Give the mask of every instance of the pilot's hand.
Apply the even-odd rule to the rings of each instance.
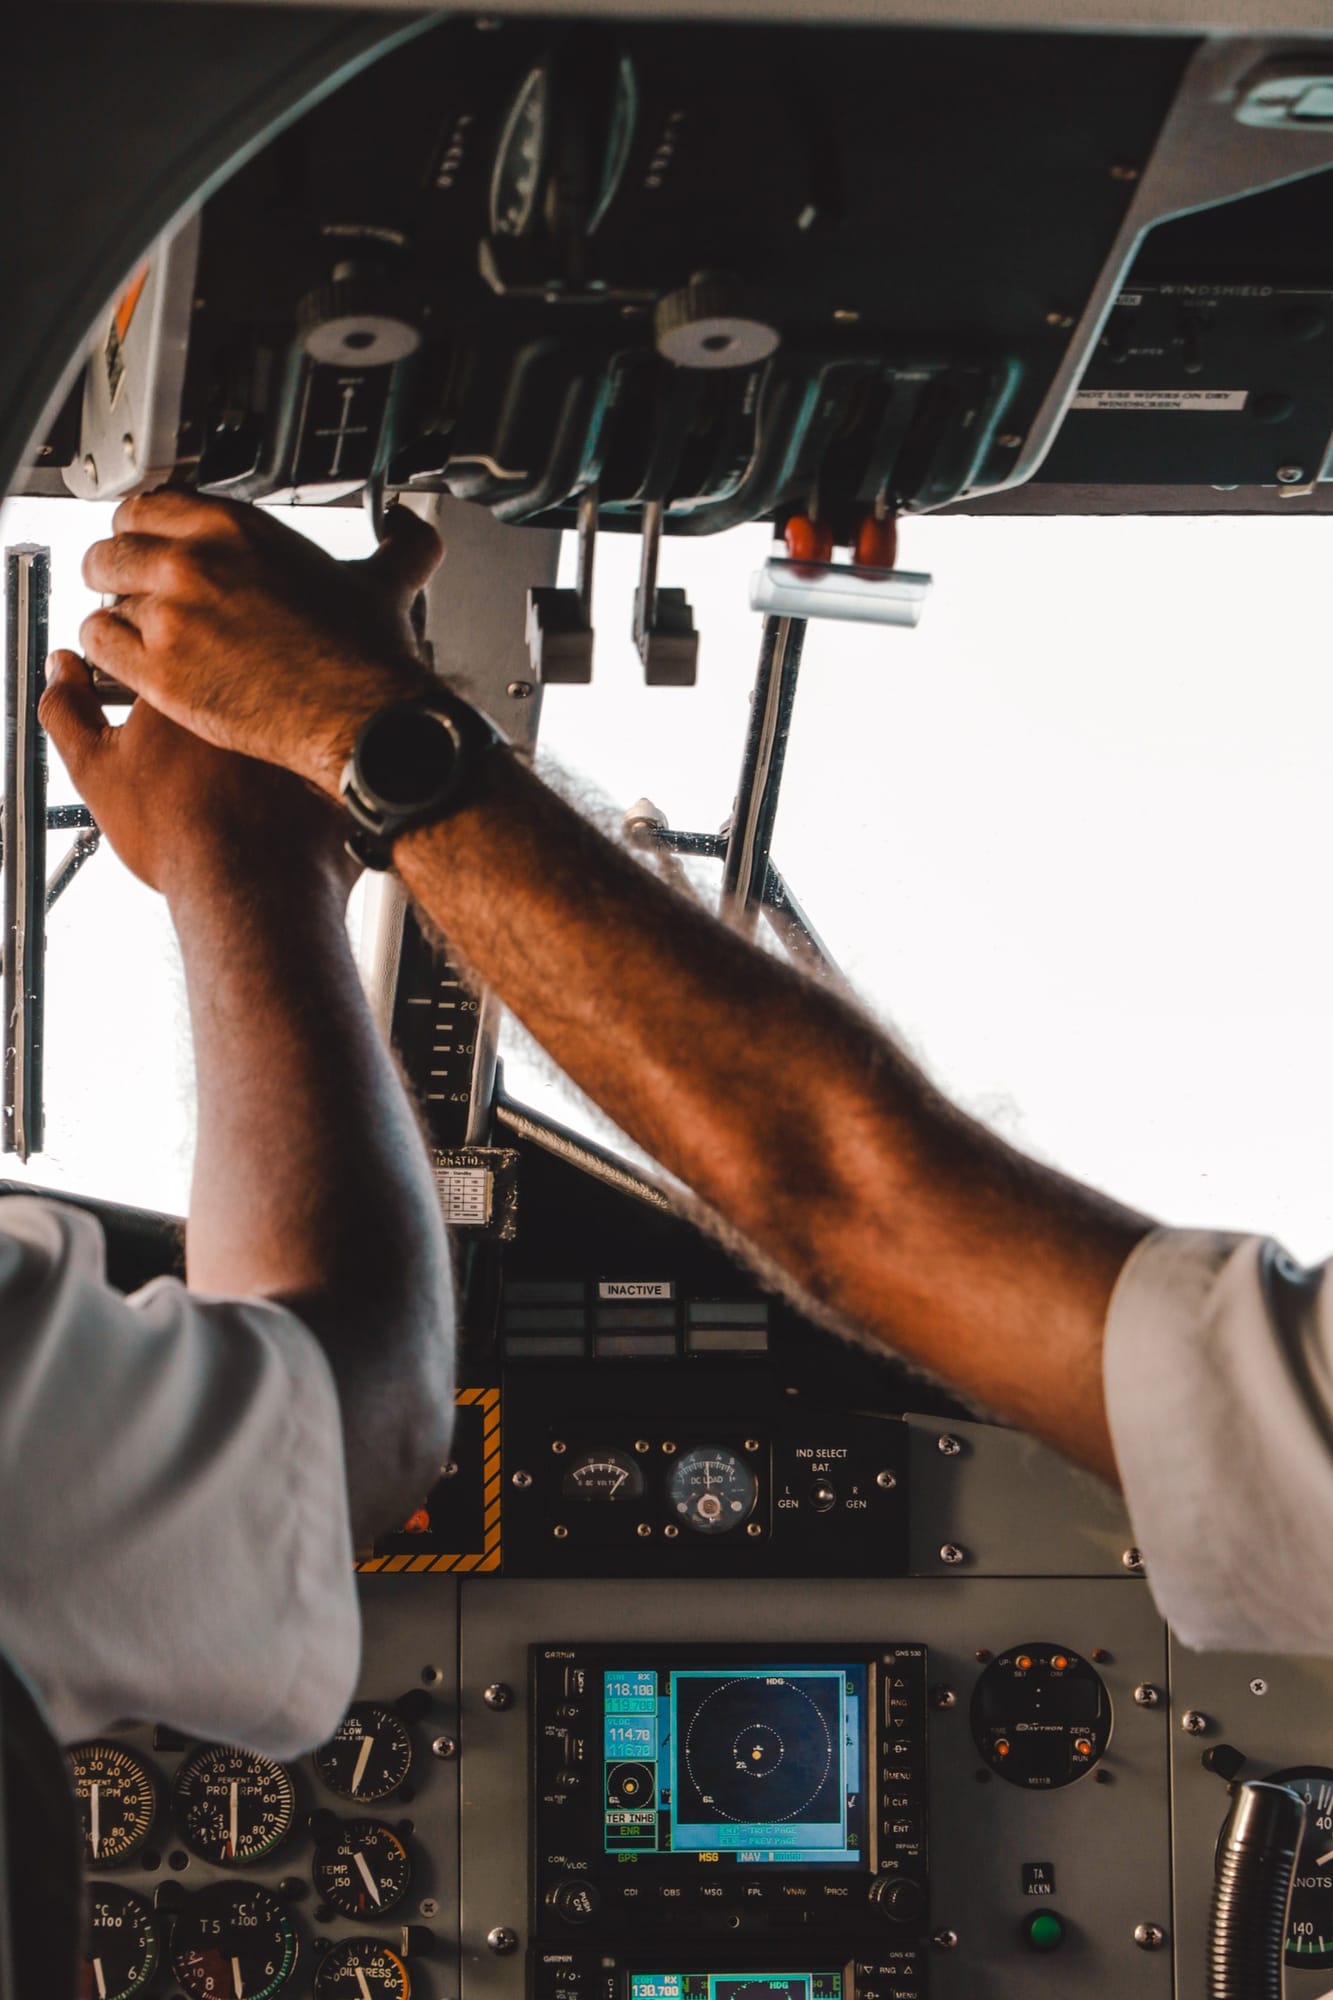
[[[72,651],[52,654],[39,716],[99,827],[134,875],[172,899],[191,893],[214,894],[220,885],[290,878],[298,888],[319,879],[346,894],[357,871],[343,850],[340,811],[300,780],[269,765],[215,748],[167,719],[141,698],[122,726],[108,726],[86,664]]]
[[[391,509],[385,541],[366,561],[339,562],[260,509],[165,490],[125,500],[115,512],[112,539],[94,544],[83,560],[88,585],[118,600],[84,620],[80,637],[88,660],[144,696],[162,713],[220,747],[285,766],[334,794],[359,727],[383,703],[418,692],[427,678],[409,622],[411,601],[440,561],[442,550],[434,531],[406,508]]]

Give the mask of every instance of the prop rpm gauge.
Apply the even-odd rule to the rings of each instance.
[[[386,1943],[378,1939],[351,1939],[330,1948],[319,1963],[314,1980],[315,2000],[368,2000],[410,2000],[410,1977],[403,1959]]]
[[[363,1701],[353,1704],[333,1738],[314,1753],[315,1766],[328,1788],[351,1800],[379,1801],[397,1790],[408,1778],[412,1761],[411,1735],[401,1717],[379,1702]]]
[[[78,2000],[132,2000],[153,1977],[159,1962],[159,1944],[152,1911],[144,1899],[115,1884],[98,1884],[91,1898],[84,1953],[80,1962]]]
[[[667,1487],[671,1513],[697,1533],[711,1535],[726,1533],[743,1524],[755,1508],[758,1490],[754,1473],[737,1453],[725,1447],[701,1446],[683,1454],[675,1464]]]
[[[190,2000],[271,2000],[289,1981],[298,1959],[298,1941],[291,1921],[279,1900],[266,1889],[221,1886],[201,1892],[175,1921],[171,1942],[171,1970],[173,1979]]]
[[[1285,1957],[1287,1965],[1315,1969],[1333,1965],[1333,1770],[1313,1765],[1295,1767],[1273,1773],[1267,1782],[1284,1785],[1298,1794],[1306,1804],[1307,1815],[1296,1866],[1285,1941]]]
[[[977,1749],[989,1768],[1009,1782],[1028,1789],[1058,1789],[1073,1782],[1097,1765],[1109,1742],[1112,1720],[1109,1693],[1095,1669],[1072,1649],[1042,1641],[1008,1649],[989,1663],[978,1679],[972,1702],[971,1725]]]
[[[412,1860],[402,1839],[385,1824],[365,1819],[343,1822],[332,1839],[318,1847],[313,1862],[313,1882],[320,1899],[344,1917],[371,1921],[397,1906],[407,1894],[412,1880]]]
[[[295,1816],[295,1798],[291,1775],[277,1762],[232,1746],[213,1745],[198,1748],[180,1765],[172,1794],[184,1842],[201,1858],[229,1866],[248,1866],[272,1851],[290,1832]]]
[[[642,1468],[630,1454],[614,1449],[594,1449],[583,1453],[571,1463],[563,1478],[561,1490],[564,1497],[599,1502],[618,1502],[640,1499],[646,1490]]]
[[[152,1828],[157,1808],[156,1788],[148,1767],[136,1756],[111,1742],[95,1741],[76,1744],[69,1753],[82,1827],[86,1865],[92,1868],[108,1867],[127,1860],[142,1846]]]

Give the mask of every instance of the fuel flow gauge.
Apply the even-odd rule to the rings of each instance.
[[[328,1788],[351,1800],[377,1801],[390,1795],[406,1781],[412,1765],[412,1739],[402,1718],[380,1702],[364,1701],[353,1704],[333,1738],[314,1753],[315,1766]]]

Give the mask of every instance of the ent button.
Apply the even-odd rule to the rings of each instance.
[[[1043,1910],[1026,1919],[1023,1924],[1024,1939],[1030,1949],[1039,1953],[1049,1953],[1059,1948],[1065,1942],[1066,1932],[1063,1920],[1053,1911]]]

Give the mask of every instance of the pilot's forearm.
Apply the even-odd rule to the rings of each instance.
[[[1107,1305],[1120,1265],[1149,1224],[1085,1188],[1032,1163],[950,1107],[874,1025],[843,1000],[723,927],[619,850],[519,765],[503,757],[483,802],[398,842],[395,863],[414,898],[562,1067],[621,1126],[831,1314],[930,1369],[1112,1479],[1115,1475],[1101,1384],[1101,1341]]]

